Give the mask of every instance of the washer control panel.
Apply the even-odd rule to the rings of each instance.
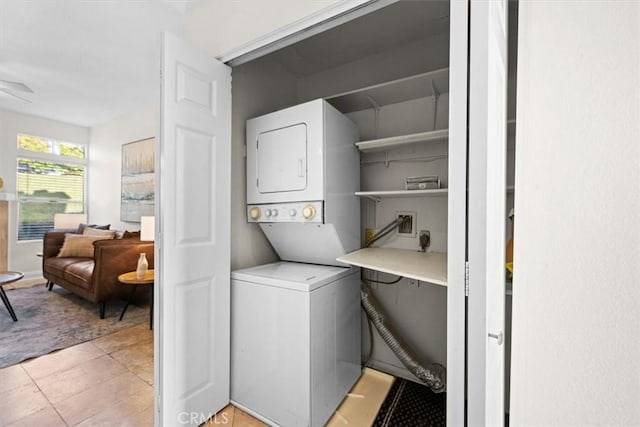
[[[303,202],[281,203],[250,205],[247,206],[247,216],[248,222],[263,223],[305,222],[316,223],[323,223],[323,201],[312,201],[310,202]]]

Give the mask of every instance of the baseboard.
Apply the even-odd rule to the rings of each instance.
[[[46,283],[46,279],[43,278],[41,273],[37,273],[27,276],[26,273],[24,278],[18,281],[10,283],[11,284],[4,285],[4,289],[7,290],[12,289],[29,288],[34,286],[43,285]]]
[[[35,270],[37,271],[24,272],[24,278],[21,280],[29,280],[40,279],[44,282],[47,280],[43,278],[42,274],[42,270]]]

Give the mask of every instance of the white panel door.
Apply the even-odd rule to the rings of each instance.
[[[230,156],[231,74],[229,67],[197,51],[174,36],[163,33],[161,125],[156,164],[158,168],[156,260],[156,306],[158,310],[155,339],[156,347],[156,425],[198,425],[229,402],[230,306],[230,234]]]
[[[504,349],[505,273],[506,121],[507,48],[507,0],[470,0],[470,73],[469,96],[469,189],[468,240],[469,284],[468,311],[468,426],[501,426],[504,422]]]

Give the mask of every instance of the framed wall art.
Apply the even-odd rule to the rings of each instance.
[[[122,145],[121,190],[121,221],[130,222],[140,222],[141,216],[154,216],[155,182],[155,138],[147,138]]]

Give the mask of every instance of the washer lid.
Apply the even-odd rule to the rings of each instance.
[[[354,272],[354,268],[348,268],[291,262],[278,262],[234,271],[230,274],[232,279],[283,288],[302,291],[311,291],[325,285],[333,282]]]

